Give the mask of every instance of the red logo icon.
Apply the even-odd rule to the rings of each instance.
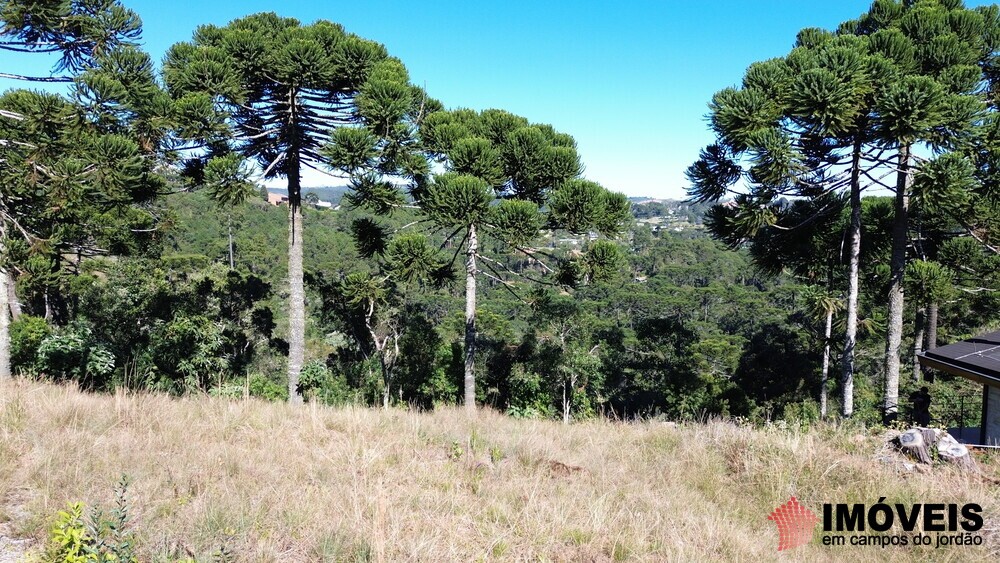
[[[795,548],[806,544],[811,540],[815,526],[819,522],[819,518],[810,510],[798,502],[793,495],[788,502],[778,507],[768,516],[768,520],[774,521],[778,527],[779,537],[778,551]]]

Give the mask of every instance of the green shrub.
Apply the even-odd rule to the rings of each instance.
[[[134,535],[130,528],[129,506],[127,497],[128,481],[126,477],[122,477],[115,489],[116,504],[113,510],[106,515],[98,506],[94,508],[85,520],[83,516],[84,504],[80,502],[70,503],[66,510],[59,511],[51,528],[49,542],[42,557],[42,561],[54,563],[137,563]]]
[[[77,563],[87,563],[88,559],[85,549],[92,539],[87,535],[85,526],[82,519],[83,503],[76,502],[69,504],[66,510],[58,512],[56,519],[50,531],[50,544],[45,553],[44,560],[54,562]]]
[[[299,384],[304,396],[308,397],[311,391],[314,391],[322,387],[329,375],[329,371],[323,362],[317,360],[313,360],[306,363],[302,368],[300,372]]]
[[[12,368],[15,372],[21,370],[29,371],[33,370],[36,356],[42,342],[51,335],[52,330],[43,318],[29,315],[20,315],[11,325],[10,329],[11,349],[11,362]]]
[[[517,418],[549,418],[555,415],[555,410],[551,404],[552,397],[548,394],[542,376],[529,369],[522,363],[517,363],[512,367],[509,380],[510,392],[510,403],[507,409],[508,414]]]
[[[256,374],[250,377],[249,385],[250,395],[256,397],[271,401],[287,401],[288,397],[287,387],[270,379],[264,375],[260,374]]]
[[[809,427],[820,420],[819,406],[813,399],[807,399],[799,402],[788,403],[784,406],[782,419],[789,424],[798,426],[804,428]]]
[[[215,397],[221,397],[233,399],[243,398],[247,389],[243,385],[236,382],[226,383],[220,386],[212,387],[209,391],[209,395]]]
[[[450,345],[441,342],[434,352],[433,361],[429,363],[424,374],[425,378],[418,385],[414,394],[415,401],[422,406],[428,408],[438,405],[447,405],[456,404],[461,391],[460,383],[464,366],[460,348],[457,343]]]
[[[55,379],[76,379],[86,386],[93,387],[103,381],[114,371],[115,363],[114,355],[104,347],[93,340],[90,328],[81,324],[73,324],[44,338],[38,346],[35,366],[38,372]]]
[[[305,364],[300,374],[300,384],[304,397],[308,400],[315,400],[328,405],[341,405],[357,402],[357,392],[350,385],[344,376],[333,374],[329,368],[320,360],[313,360]]]

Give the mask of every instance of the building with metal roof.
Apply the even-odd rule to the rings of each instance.
[[[983,445],[1000,446],[1000,331],[996,331],[941,347],[925,351],[917,357],[922,366],[935,369],[974,381],[983,385],[983,403],[981,424],[979,430],[979,443]]]

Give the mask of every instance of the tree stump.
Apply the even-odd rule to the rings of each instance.
[[[949,434],[943,433],[936,445],[939,457],[945,461],[953,464],[963,469],[970,470],[974,468],[974,461],[967,447],[959,442]]]
[[[898,448],[904,453],[921,463],[929,465],[933,463],[933,456],[932,452],[936,452],[937,456],[944,461],[965,470],[972,470],[976,466],[968,448],[945,431],[917,427],[907,430],[893,439]]]
[[[897,437],[896,440],[901,451],[916,459],[919,463],[932,464],[932,459],[930,447],[938,440],[933,430],[922,428],[914,428],[904,432]]]

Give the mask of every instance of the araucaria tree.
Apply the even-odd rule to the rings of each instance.
[[[493,247],[522,256],[543,275],[549,273],[556,282],[576,283],[584,270],[600,277],[605,266],[613,268],[619,264],[616,246],[605,241],[595,241],[586,260],[589,269],[570,262],[552,263],[551,256],[533,245],[544,229],[565,229],[578,234],[597,232],[607,235],[616,235],[630,215],[628,201],[622,194],[612,193],[595,183],[579,178],[582,170],[572,137],[555,131],[550,126],[531,124],[525,119],[499,110],[487,110],[480,113],[460,110],[429,114],[421,125],[421,135],[425,148],[449,169],[438,176],[425,188],[414,191],[414,197],[427,217],[446,234],[446,243],[454,243],[453,261],[464,252],[465,293],[464,404],[469,409],[474,408],[476,399],[475,360],[477,337],[477,281],[482,274],[508,287],[511,274],[533,279],[531,272],[517,272],[499,255],[491,256],[487,249]]]
[[[0,50],[21,53],[55,53],[60,56],[53,70],[57,73],[49,76],[26,76],[0,70],[0,78],[41,82],[72,82],[76,74],[93,65],[94,58],[123,46],[134,45],[141,35],[141,21],[137,14],[121,5],[117,0],[79,0],[71,2],[60,0],[29,1],[21,0],[2,0],[0,6]]]
[[[0,71],[1,77],[36,82],[72,82],[72,100],[60,95],[26,90],[11,90],[0,96],[0,378],[10,376],[9,323],[13,296],[11,275],[29,263],[42,269],[46,278],[58,280],[68,257],[112,250],[110,243],[119,234],[126,238],[137,223],[149,228],[150,214],[128,212],[129,205],[153,199],[162,185],[155,173],[156,153],[169,118],[170,105],[156,85],[149,57],[132,46],[141,33],[141,23],[136,14],[112,0],[90,0],[78,2],[0,2],[0,49],[7,52],[60,54],[52,76],[26,76]],[[51,310],[49,287],[43,289],[46,312]]]
[[[699,201],[713,201],[735,193],[735,202],[714,207],[705,221],[713,235],[733,246],[756,240],[754,256],[767,270],[815,270],[824,255],[837,261],[837,248],[798,257],[791,246],[809,239],[807,231],[842,204],[842,192],[850,205],[850,220],[844,238],[848,265],[846,276],[846,325],[841,380],[841,412],[845,417],[853,413],[854,354],[858,308],[862,181],[878,166],[878,155],[868,145],[872,137],[869,108],[873,95],[882,85],[880,78],[881,59],[873,54],[867,42],[852,36],[842,37],[813,28],[800,31],[795,48],[784,58],[755,63],[748,69],[741,87],[722,90],[713,97],[710,117],[718,142],[704,149],[699,160],[688,169],[691,197]],[[802,198],[811,202],[807,208],[782,205],[782,197]],[[820,279],[828,284],[839,278],[827,266]],[[785,234],[768,235],[766,231],[781,231]]]
[[[884,76],[891,79],[874,100],[872,115],[875,145],[884,151],[879,163],[896,172],[895,186],[887,186],[895,192],[886,335],[883,414],[887,421],[897,417],[904,304],[904,280],[910,245],[909,210],[915,172],[922,161],[914,151],[923,149],[939,154],[948,151],[961,150],[970,143],[976,122],[982,119],[985,107],[981,98],[984,76],[982,66],[992,60],[998,27],[995,13],[979,9],[967,10],[960,1],[899,2],[882,0],[875,3],[870,11],[857,20],[842,23],[838,31],[841,35],[856,35],[872,44],[880,57],[886,61]]]
[[[759,229],[793,228],[777,201],[782,196],[815,198],[849,186],[851,210],[848,251],[847,323],[842,382],[842,415],[852,414],[853,353],[857,322],[858,282],[861,224],[861,192],[867,184],[895,191],[895,209],[889,291],[883,411],[888,420],[897,413],[903,305],[903,283],[908,247],[908,212],[913,173],[920,161],[913,148],[940,153],[967,145],[972,127],[980,117],[983,70],[994,51],[996,15],[988,10],[967,10],[957,1],[904,2],[877,0],[861,18],[843,23],[835,33],[809,28],[799,34],[797,46],[786,58],[757,64],[749,68],[742,88],[723,90],[712,101],[712,122],[719,139],[689,171],[693,196],[704,201],[721,198],[733,187],[747,187],[734,206],[717,207],[710,216],[710,229],[734,245],[753,237]],[[895,174],[895,186],[883,180]]]
[[[298,381],[304,359],[306,319],[303,273],[302,174],[304,168],[323,169],[324,158],[319,151],[339,128],[359,124],[363,110],[385,110],[378,92],[362,95],[372,70],[389,59],[384,46],[345,32],[341,26],[323,20],[305,26],[296,20],[265,12],[236,20],[224,27],[204,26],[197,29],[191,42],[175,44],[168,53],[163,72],[169,90],[182,104],[204,112],[206,100],[224,113],[231,130],[231,138],[206,139],[208,154],[234,151],[255,162],[264,178],[286,178],[289,208],[288,251],[288,389],[291,402],[302,402]],[[369,102],[374,108],[362,107]]]

